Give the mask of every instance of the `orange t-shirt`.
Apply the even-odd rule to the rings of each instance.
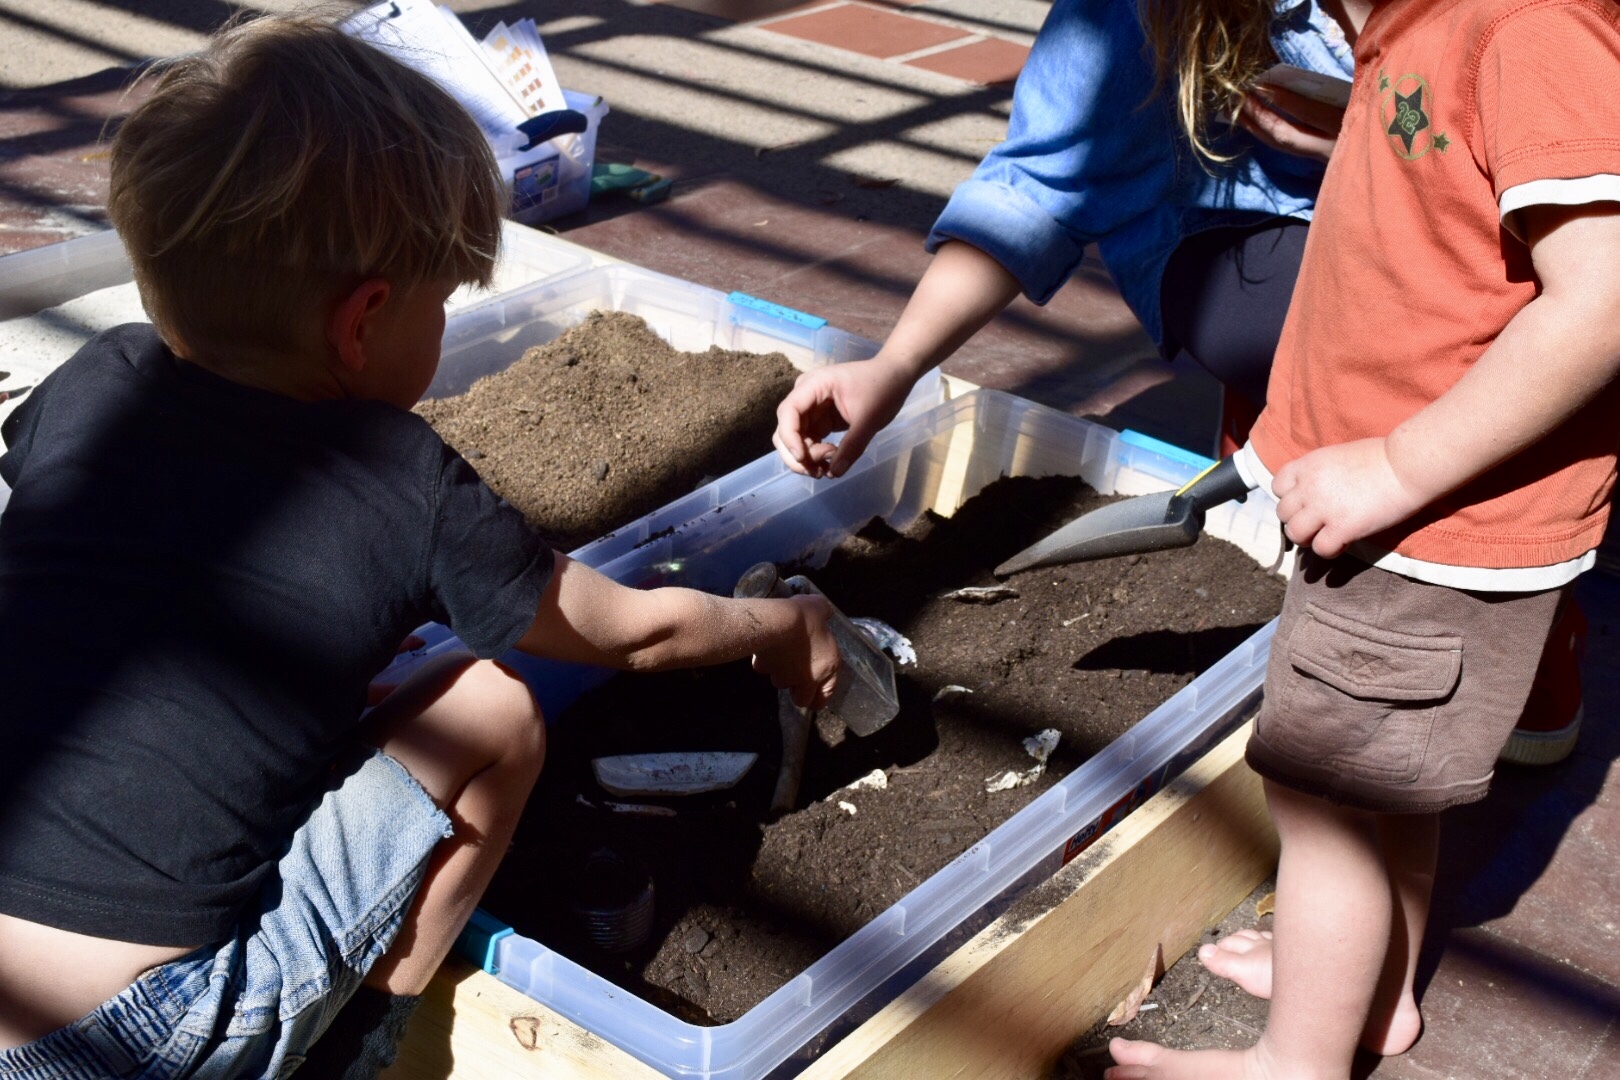
[[[1267,406],[1251,435],[1254,451],[1270,471],[1315,448],[1386,433],[1452,387],[1539,289],[1527,247],[1502,225],[1498,203],[1504,193],[1531,182],[1620,175],[1620,9],[1610,0],[1392,0],[1375,8],[1356,46],[1357,78],[1324,184],[1271,376]],[[1598,545],[1605,528],[1620,438],[1620,383],[1614,383],[1555,432],[1394,528],[1368,539],[1373,546],[1426,562],[1481,568],[1543,567],[1576,558]],[[1618,197],[1600,183],[1600,200]]]

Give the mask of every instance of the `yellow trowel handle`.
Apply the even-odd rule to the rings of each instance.
[[[1212,464],[1176,491],[1174,498],[1187,500],[1194,510],[1202,512],[1223,503],[1244,497],[1253,487],[1239,471],[1234,458],[1228,457]]]

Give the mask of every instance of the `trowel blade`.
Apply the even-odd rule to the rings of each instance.
[[[611,794],[622,796],[672,796],[697,794],[727,789],[738,783],[756,761],[757,754],[750,752],[701,751],[635,754],[600,757],[592,759],[592,769],[598,784]]]
[[[1173,490],[1130,498],[1112,503],[1080,516],[996,567],[993,573],[1000,578],[1034,568],[1190,546],[1198,537],[1204,518]]]

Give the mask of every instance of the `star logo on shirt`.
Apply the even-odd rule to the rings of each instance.
[[[1384,125],[1383,131],[1398,156],[1407,160],[1414,160],[1423,156],[1432,148],[1444,153],[1449,145],[1449,138],[1445,133],[1433,131],[1433,99],[1428,82],[1417,74],[1408,74],[1392,79],[1380,72],[1379,86],[1383,96],[1380,105],[1380,117]]]
[[[1395,116],[1386,130],[1387,134],[1401,138],[1409,155],[1411,151],[1415,135],[1430,126],[1429,120],[1422,110],[1423,87],[1419,85],[1409,96],[1395,92]]]

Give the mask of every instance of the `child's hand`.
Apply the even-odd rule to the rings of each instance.
[[[1278,500],[1278,513],[1287,536],[1300,546],[1309,547],[1323,558],[1335,558],[1351,543],[1404,520],[1430,501],[1426,495],[1408,488],[1390,464],[1384,438],[1371,438],[1320,448],[1283,466],[1275,475],[1272,487]]]
[[[877,358],[824,366],[800,375],[793,389],[777,408],[778,425],[772,439],[783,462],[793,471],[814,477],[841,476],[857,460],[871,439],[896,416],[915,380],[899,365]],[[847,434],[837,447],[823,441],[828,434],[847,428]]]
[[[1343,120],[1344,110],[1310,99],[1281,87],[1257,86],[1244,100],[1235,121],[1261,142],[1283,152],[1325,163],[1330,159]]]
[[[795,626],[781,644],[754,654],[753,668],[769,678],[776,688],[790,690],[794,703],[802,708],[821,708],[829,700],[839,675],[840,659],[836,642],[828,626],[832,607],[825,598],[817,595],[797,595],[774,603],[795,605]]]

